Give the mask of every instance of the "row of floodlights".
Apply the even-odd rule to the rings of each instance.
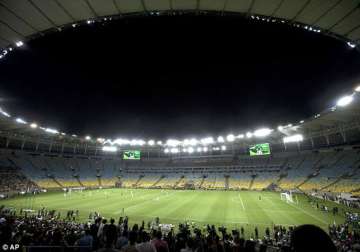
[[[4,58],[8,53],[14,50],[15,49],[11,46],[9,47],[6,49],[5,49],[1,52],[0,53],[0,59]],[[17,41],[13,44],[15,44],[15,47],[21,47],[25,44],[21,41]]]
[[[321,33],[321,29],[308,25],[306,25],[298,23],[294,23],[290,21],[283,19],[276,18],[272,17],[260,16],[255,15],[251,15],[251,19],[265,22],[272,23],[280,23],[284,24],[286,23],[291,24],[295,27],[300,28],[302,28],[308,31],[319,33]],[[347,41],[346,44],[351,48],[355,48],[356,46],[356,44],[351,41]]]
[[[224,145],[220,146],[206,147],[208,146],[202,147],[193,147],[177,148],[179,147],[165,148],[163,153],[170,154],[187,153],[191,154],[196,152],[199,153],[206,153],[211,150],[214,151],[226,151],[227,147]],[[289,143],[300,142],[304,139],[302,135],[300,134],[296,134],[296,135],[285,137],[283,138],[283,142],[284,144]],[[118,150],[119,149],[115,146],[103,146],[101,151],[108,152],[117,152]]]
[[[165,142],[152,140],[147,141],[140,139],[135,139],[131,140],[120,138],[114,140],[101,138],[97,138],[96,142],[103,145],[109,145],[113,146],[116,145],[121,146],[125,145],[136,146],[142,146],[147,144],[149,146],[156,146],[154,145],[163,146],[173,147],[184,146],[182,147],[191,146],[196,146],[200,145],[205,146],[219,144],[227,142],[229,143],[233,142],[238,139],[250,138],[254,137],[263,138],[268,136],[275,130],[267,128],[262,128],[252,132],[248,132],[245,134],[241,134],[237,135],[231,134],[227,135],[226,137],[220,136],[215,139],[212,137],[208,137],[200,139],[185,139],[182,141],[175,139],[170,139]],[[360,85],[354,89],[355,92],[350,95],[344,96],[339,99],[335,105],[329,110],[334,111],[339,107],[345,107],[352,103],[356,94],[356,93],[360,93]],[[29,123],[21,118],[16,118],[15,121],[20,124],[29,125],[30,128],[35,129],[39,128],[39,129],[51,134],[59,134],[63,136],[67,134],[52,128],[39,127],[37,123]],[[278,131],[282,132],[285,130],[290,129],[294,126],[291,124],[284,126],[278,126]],[[0,114],[6,117],[10,117],[12,116],[1,108],[0,107]],[[89,136],[85,136],[85,141],[90,141],[93,139]],[[316,118],[320,117],[320,114],[316,114],[315,117]],[[300,120],[300,124],[304,123],[304,120]],[[73,137],[77,137],[77,135],[70,135]]]

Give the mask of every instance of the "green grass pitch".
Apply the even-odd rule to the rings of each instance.
[[[0,201],[0,205],[9,207],[38,209],[44,206],[49,210],[54,209],[62,212],[64,218],[67,210],[79,210],[80,214],[79,221],[87,221],[90,212],[96,211],[106,218],[113,218],[118,219],[124,211],[125,215],[129,216],[130,223],[140,223],[143,219],[146,223],[156,217],[160,218],[161,223],[175,224],[187,222],[194,222],[200,229],[206,224],[224,225],[230,229],[243,227],[247,230],[253,230],[254,226],[258,227],[260,231],[275,224],[287,225],[314,224],[326,229],[329,223],[344,223],[343,210],[351,210],[335,203],[318,200],[320,204],[324,204],[330,207],[337,205],[341,210],[339,215],[334,216],[331,212],[327,213],[313,208],[304,195],[296,195],[297,203],[287,203],[281,200],[279,193],[271,192],[239,191],[168,190],[152,189],[103,189],[101,190],[89,190],[81,192],[73,192],[66,195],[60,192],[53,192],[45,193],[35,196],[21,196]]]

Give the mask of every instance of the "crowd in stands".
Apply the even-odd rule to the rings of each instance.
[[[31,181],[17,169],[12,167],[0,167],[0,193],[3,193],[27,191],[32,190],[38,186],[35,183]]]
[[[92,251],[151,252],[221,252],[290,251],[326,251],[330,252],[335,251],[347,252],[354,251],[360,251],[360,238],[359,233],[350,230],[347,225],[329,225],[329,234],[318,227],[310,225],[305,225],[297,227],[272,226],[264,229],[264,236],[261,236],[257,226],[251,233],[250,237],[246,237],[245,233],[250,234],[242,227],[238,230],[228,230],[224,227],[217,228],[209,225],[199,228],[193,223],[180,224],[178,230],[170,229],[166,231],[160,228],[160,221],[157,217],[153,223],[130,226],[128,218],[120,217],[118,221],[102,218],[97,212],[92,216],[93,220],[86,223],[81,223],[62,218],[53,211],[44,210],[32,215],[24,213],[18,214],[13,210],[2,207],[0,214],[0,244],[19,244],[23,247],[27,247],[29,251],[48,251],[49,246],[61,247],[67,249],[51,251],[71,251],[88,252]]]

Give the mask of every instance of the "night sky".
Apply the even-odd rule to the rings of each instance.
[[[0,62],[0,106],[13,115],[20,115],[25,119],[72,134],[85,135],[89,134],[95,137],[120,137],[157,138],[202,136],[245,132],[262,126],[275,127],[279,124],[294,123],[332,106],[338,97],[351,91],[360,79],[360,53],[343,42],[322,35],[281,24],[272,24],[235,17],[177,16],[173,17],[146,17],[115,21],[110,24],[92,24],[51,34],[32,41]]]

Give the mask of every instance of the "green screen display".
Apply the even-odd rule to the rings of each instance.
[[[128,151],[124,151],[123,154],[123,159],[126,160],[140,160],[141,154],[141,152],[137,150],[130,150]]]
[[[260,144],[257,144],[249,148],[250,156],[267,155],[271,154],[270,149],[269,143],[264,143]]]

